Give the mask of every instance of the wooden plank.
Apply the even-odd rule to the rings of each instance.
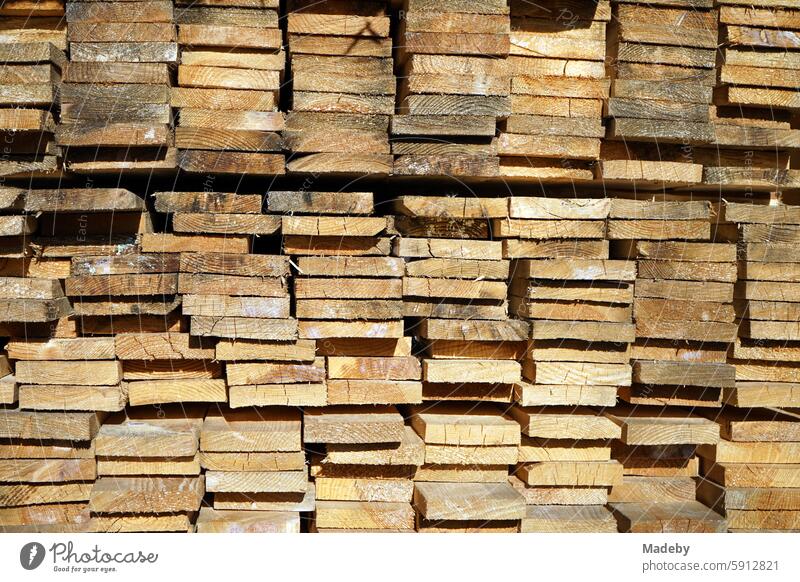
[[[538,362],[529,367],[526,367],[525,374],[535,384],[577,386],[628,386],[631,382],[631,368],[626,364],[600,363],[546,362]]]
[[[506,237],[528,239],[562,239],[566,238],[583,239],[604,238],[606,227],[604,222],[599,220],[542,220],[510,219],[500,220],[495,218],[492,222],[494,234],[502,239]]]
[[[735,386],[735,367],[727,364],[704,363],[700,362],[658,362],[636,361],[633,365],[633,377],[634,381],[645,384],[652,384],[676,386],[690,385],[695,386],[729,388]]]
[[[423,363],[423,378],[428,382],[451,383],[461,383],[467,380],[474,382],[503,383],[512,384],[521,380],[521,368],[518,362],[498,360],[439,360],[425,359]]]
[[[520,533],[550,533],[554,532],[567,533],[617,533],[617,523],[610,511],[603,507],[583,506],[570,506],[528,505],[526,509],[526,514],[520,524]]]
[[[123,386],[118,385],[110,386],[99,386],[35,384],[36,385],[19,385],[19,402],[21,407],[30,410],[61,410],[66,411],[70,410],[81,411],[89,410],[113,412],[123,410],[128,401],[127,394]]]
[[[416,483],[414,490],[414,503],[424,517],[431,520],[516,520],[524,517],[525,503],[521,495],[508,483],[499,484],[467,483],[454,484],[446,483]]]
[[[319,477],[315,479],[317,500],[326,500],[384,502],[410,503],[414,490],[414,485],[412,481],[404,479],[371,479],[349,478],[333,478]]]
[[[228,390],[229,405],[232,409],[254,406],[325,406],[328,402],[328,387],[323,383],[277,383],[275,384],[254,384],[230,386]]]
[[[598,462],[588,461],[573,462],[569,461],[545,462],[518,465],[516,474],[526,484],[532,486],[547,486],[562,487],[585,486],[615,486],[622,482],[623,470],[622,464],[614,460]]]
[[[204,506],[200,511],[197,521],[196,529],[197,533],[232,533],[237,532],[260,533],[300,533],[300,517],[298,513],[286,511],[243,511],[212,509]]]
[[[10,439],[59,440],[90,441],[97,433],[102,417],[94,413],[78,412],[68,412],[48,413],[3,409],[0,415],[3,421],[0,430],[0,437]]]
[[[374,15],[366,16],[354,14],[325,14],[297,12],[289,14],[287,21],[287,29],[289,33],[315,34],[337,36],[384,37],[389,36],[389,18],[385,16]]]
[[[236,317],[248,317],[272,319],[285,319],[290,317],[290,302],[289,297],[268,298],[264,297],[233,297],[225,295],[200,295],[188,294],[182,296],[182,313],[186,315],[221,317],[229,316]]]
[[[326,462],[343,465],[354,465],[405,466],[414,465],[418,466],[424,463],[425,450],[424,443],[411,427],[405,426],[401,439],[399,443],[366,444],[342,444],[330,443],[326,445]]]
[[[230,385],[262,384],[305,382],[319,382],[325,379],[325,364],[324,359],[318,358],[313,363],[307,364],[281,363],[232,363],[227,365],[226,372],[227,380]]]
[[[223,47],[257,49],[278,51],[282,45],[282,36],[279,28],[262,28],[250,26],[233,26],[194,24],[179,24],[178,29],[178,41],[182,46]]]
[[[274,190],[268,193],[267,207],[270,212],[285,213],[310,213],[350,215],[357,214],[371,214],[374,210],[373,194],[369,192],[318,192],[280,191]]]
[[[186,150],[179,153],[178,165],[185,171],[193,173],[206,173],[211,170],[216,173],[226,174],[280,175],[284,173],[284,158],[282,154],[272,154],[245,152],[205,151]]]
[[[210,414],[205,418],[200,435],[200,446],[202,451],[217,452],[250,452],[301,451],[301,417],[298,411],[284,408],[259,408]]]
[[[206,476],[206,487],[208,491],[215,492],[260,493],[266,492],[277,493],[304,493],[307,485],[307,479],[306,470],[301,471],[275,471],[263,472],[251,471],[247,472],[235,471],[207,471]]]
[[[227,402],[226,384],[224,380],[206,379],[176,379],[174,380],[145,380],[125,383],[131,405],[141,405],[180,402]]]
[[[121,380],[122,366],[118,361],[20,361],[16,363],[15,376],[20,384],[53,384],[103,386],[118,384]]]
[[[605,412],[605,416],[619,426],[622,432],[621,437],[622,442],[629,445],[701,444],[716,444],[720,438],[720,429],[716,423],[707,419],[678,411],[652,413],[639,409],[617,412],[613,411]]]
[[[660,532],[679,533],[709,533],[726,531],[727,525],[723,517],[699,502],[680,501],[667,503],[614,503],[611,507],[622,531],[638,533]]]
[[[103,477],[98,479],[93,488],[90,501],[90,509],[97,513],[165,513],[187,511],[198,511],[205,490],[203,477],[138,477]]]
[[[290,341],[297,338],[298,330],[297,320],[291,318],[277,319],[232,316],[218,317],[196,315],[191,317],[191,335],[222,337],[234,339],[255,339],[281,341]]]
[[[410,503],[384,502],[334,501],[318,501],[316,505],[315,520],[316,528],[330,528],[338,530],[378,530],[382,529],[401,530],[414,530],[414,510]]]
[[[181,273],[178,282],[178,292],[182,294],[211,295],[224,295],[268,297],[287,297],[287,282],[281,278],[254,277],[201,273],[197,274]]]
[[[561,439],[586,439],[590,440],[620,438],[620,428],[608,419],[597,415],[589,409],[578,408],[571,410],[563,407],[523,408],[515,405],[510,412],[520,425],[523,433],[531,437]]]
[[[375,443],[400,443],[403,435],[403,418],[393,406],[382,406],[366,410],[356,407],[339,407],[330,409],[310,408],[304,411],[303,437],[305,442],[316,442],[346,444]]]
[[[490,405],[469,406],[453,403],[424,408],[412,407],[411,425],[426,443],[448,445],[466,445],[483,446],[520,444],[520,429],[516,422],[503,416],[500,410]]]
[[[97,296],[130,295],[140,296],[155,295],[167,295],[176,293],[178,285],[178,274],[162,274],[90,275],[69,277],[66,281],[65,289],[68,296]]]
[[[208,252],[237,253],[246,254],[249,250],[249,238],[244,236],[198,235],[193,235],[162,233],[145,233],[141,238],[141,252],[167,253],[184,252]]]
[[[25,338],[11,338],[6,347],[10,359],[21,360],[98,360],[115,359],[114,338],[51,338],[47,339]]]
[[[86,481],[93,480],[96,475],[93,459],[0,459],[0,481],[7,482],[56,483],[74,481]]]

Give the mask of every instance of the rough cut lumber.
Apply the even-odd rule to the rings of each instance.
[[[621,531],[640,533],[709,533],[726,531],[726,523],[723,517],[699,502],[680,501],[667,503],[616,503],[611,505],[612,510],[619,523]]]
[[[457,483],[416,483],[414,490],[414,504],[425,518],[431,520],[515,520],[523,518],[525,507],[524,498],[509,484]]]
[[[315,482],[317,500],[357,501],[376,502],[410,502],[414,491],[414,482],[404,479],[377,479],[316,477]]]
[[[90,501],[90,509],[96,513],[165,513],[187,511],[196,511],[200,506],[204,492],[204,480],[202,476],[193,478],[173,477],[146,477],[142,478],[130,477],[100,477],[93,486]]]
[[[521,520],[520,533],[548,533],[552,532],[567,533],[617,533],[617,523],[612,514],[605,507],[585,506],[575,506],[527,505],[526,510],[526,516]]]
[[[56,383],[65,384],[104,386],[118,384],[122,376],[122,367],[120,363],[115,361],[85,361],[37,361],[21,361],[17,363],[15,373],[17,381],[21,384],[52,384]]]
[[[414,529],[414,511],[410,503],[396,502],[323,501],[318,501],[316,505],[315,518],[315,524],[317,528],[323,528],[351,530],[372,530],[381,529],[404,530]]]
[[[9,357],[16,360],[99,360],[114,359],[115,355],[114,338],[51,338],[47,339],[21,338],[11,338],[6,347]]]
[[[264,492],[283,493],[304,493],[307,485],[307,476],[305,471],[269,471],[265,472],[251,471],[244,472],[240,471],[207,471],[206,476],[206,487],[209,492],[231,492],[254,493]]]
[[[621,441],[629,445],[702,444],[716,444],[720,439],[720,429],[716,423],[707,419],[677,410],[663,413],[653,413],[640,409],[633,409],[626,415],[622,415],[616,412],[605,412],[606,417],[621,428]]]
[[[511,407],[510,413],[520,425],[523,434],[536,438],[573,439],[582,439],[591,440],[619,438],[621,433],[620,428],[613,422],[606,418],[595,415],[591,409],[569,409],[565,407],[522,408],[518,406]]]
[[[258,452],[281,451],[301,451],[301,415],[295,410],[277,408],[258,408],[247,410],[209,414],[204,421],[200,435],[200,446],[202,451],[223,452]]]
[[[300,533],[300,517],[298,513],[286,511],[245,511],[213,509],[208,507],[201,507],[197,520],[196,529],[197,533]]]
[[[520,428],[514,421],[504,416],[499,409],[489,405],[469,405],[452,403],[454,404],[440,404],[434,407],[412,408],[411,425],[426,443],[448,445],[480,445],[484,446],[497,445],[514,445],[520,443]]]
[[[304,410],[303,442],[314,443],[356,444],[363,443],[400,443],[404,433],[402,416],[393,406],[383,406],[366,410],[356,407],[343,407],[318,409],[312,408]]]
[[[342,444],[330,443],[326,445],[326,453],[325,462],[344,465],[381,465],[418,466],[424,464],[425,452],[425,446],[422,440],[417,434],[412,427],[405,426],[399,443],[367,444]]]
[[[614,486],[622,481],[623,468],[621,463],[613,460],[600,462],[586,461],[576,462],[566,461],[546,462],[518,465],[516,475],[525,483],[532,486],[555,486],[559,487],[586,486],[594,486],[605,487]]]
[[[96,434],[104,416],[93,413],[77,412],[42,413],[16,409],[4,408],[0,414],[3,422],[0,426],[0,437],[8,439],[90,441]]]

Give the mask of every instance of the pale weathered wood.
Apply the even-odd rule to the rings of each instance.
[[[430,520],[516,520],[524,517],[525,503],[521,495],[508,483],[498,484],[480,484],[416,483],[414,493],[415,505],[424,517]]]
[[[412,408],[411,425],[426,443],[448,445],[513,445],[520,443],[520,429],[516,422],[504,416],[501,410],[490,405],[471,406],[453,403],[424,408]]]
[[[290,409],[268,408],[260,408],[238,411],[209,414],[203,423],[200,435],[200,446],[202,451],[221,452],[250,452],[295,451],[301,450],[301,417],[299,413]]]
[[[312,408],[304,410],[303,438],[305,442],[316,442],[346,444],[369,443],[400,443],[403,436],[403,418],[393,406],[383,406],[364,410],[358,407]]]
[[[620,427],[622,433],[620,438],[625,443],[631,445],[697,444],[714,444],[720,440],[720,430],[718,425],[713,421],[687,413],[679,411],[660,413],[649,412],[641,409],[633,409],[626,412],[605,412],[606,417]]]

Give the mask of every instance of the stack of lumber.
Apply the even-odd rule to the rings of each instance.
[[[328,355],[358,356],[367,355],[372,345],[376,352],[393,352],[395,343],[402,352],[403,347],[397,340],[403,337],[401,262],[389,257],[391,220],[384,216],[375,216],[374,198],[372,192],[329,192],[273,191],[268,194],[268,211],[282,214],[283,253],[292,257],[297,269],[294,284],[295,313],[298,320],[299,338],[318,341],[318,348],[328,340],[354,340],[351,347],[344,341],[339,350],[333,343],[325,350]],[[380,374],[379,365],[373,371]]]
[[[153,249],[163,253],[178,252],[180,256],[178,289],[182,299],[182,313],[189,316],[192,336],[282,341],[296,339],[297,323],[289,314],[289,258],[284,256],[253,252],[253,235],[268,235],[276,232],[280,224],[278,217],[260,215],[262,195],[208,192],[156,192],[157,206],[172,212],[173,233],[161,235],[153,241]]]
[[[412,479],[418,468],[424,464],[425,452],[424,443],[411,426],[403,426],[399,441],[374,443],[352,442],[329,442],[312,457],[318,503],[323,507],[314,526],[316,531],[325,531],[349,529],[376,531],[414,531],[413,514],[408,504],[412,499],[414,484]],[[366,417],[355,417],[344,410],[340,418],[357,424],[352,426],[368,426]],[[393,418],[383,415],[395,427],[397,418],[392,414]],[[330,441],[343,439],[326,437]],[[375,423],[380,419],[372,414]]]
[[[618,426],[595,409],[582,406],[533,406],[515,405],[510,411],[521,427],[523,436],[519,449],[519,461],[509,482],[523,495],[526,505],[526,515],[521,524],[521,532],[557,532],[586,533],[593,532],[616,532],[617,525],[612,515],[605,506],[609,488],[622,482],[622,462],[611,458],[610,439],[618,438],[622,432]],[[577,386],[577,390],[592,391],[592,386]]]
[[[509,10],[506,0],[489,0],[481,2],[464,2],[457,0],[405,0],[402,9],[403,17],[397,30],[397,75],[400,79],[398,94],[398,113],[391,119],[392,151],[395,156],[393,173],[401,175],[464,176],[499,176],[498,146],[495,139],[497,121],[510,114],[510,75],[506,61],[510,46]]]
[[[0,77],[0,138],[3,142],[3,155],[0,161],[0,178],[43,177],[57,173],[60,168],[60,154],[54,139],[57,117],[57,94],[66,57],[66,28],[63,22],[64,0],[51,0],[47,2],[29,2],[21,0],[4,1],[0,7],[0,62],[4,63]]]
[[[131,266],[138,250],[138,233],[152,230],[152,224],[141,197],[123,188],[48,188],[38,189],[4,188],[0,190],[5,210],[13,209],[18,215],[0,217],[3,223],[5,252],[1,278],[5,291],[2,303],[4,310],[3,323],[5,336],[43,338],[75,335],[80,324],[86,330],[107,328],[110,316],[147,313],[140,296],[161,294],[162,288],[146,292],[150,281],[137,279],[137,275],[123,275],[137,271],[123,270],[115,271],[113,267],[129,261]]]
[[[797,33],[800,28],[800,7],[795,3],[758,0],[745,5],[734,0],[721,0],[716,3],[719,7],[719,41],[721,48],[717,68],[716,108],[712,112],[717,151],[707,151],[697,157],[705,165],[703,181],[707,186],[743,190],[749,194],[756,191],[769,192],[800,187],[800,172],[790,164],[791,151],[800,145],[800,134],[791,121],[800,104],[795,93],[800,84],[797,69],[800,57]]]
[[[502,242],[491,240],[491,221],[508,217],[508,198],[477,198],[464,194],[459,196],[415,195],[399,195],[393,201],[395,215],[394,224],[401,236],[394,241],[393,254],[405,260],[405,276],[403,281],[405,316],[426,319],[487,320],[501,321],[508,319],[507,284],[510,263],[502,258]]]
[[[177,111],[178,124],[175,130],[175,144],[178,150],[178,165],[182,170],[193,173],[271,175],[284,173],[283,142],[280,134],[284,125],[283,113],[278,111],[279,97],[285,66],[285,55],[282,49],[282,33],[278,26],[278,0],[251,2],[243,0],[227,0],[220,2],[177,0],[175,13],[180,51],[177,84],[172,90],[170,103]]]
[[[610,204],[609,199],[562,199],[514,197],[509,200],[509,219],[494,221],[495,236],[503,238],[504,256],[513,259],[510,297],[512,313],[531,322],[531,340],[524,360],[523,373],[526,379],[515,388],[515,398],[522,406],[575,405],[613,405],[616,400],[616,387],[630,385],[629,345],[634,338],[631,320],[632,282],[635,277],[635,266],[628,261],[609,261],[609,245],[604,239]]]
[[[240,532],[269,533],[296,533],[300,531],[300,512],[311,512],[314,507],[314,488],[309,482],[302,440],[302,413],[290,408],[251,408],[240,410],[211,407],[204,419],[200,433],[200,463],[205,470],[206,490],[213,494],[208,506],[202,508],[197,520],[197,531],[201,533]]]
[[[667,532],[800,530],[800,225],[797,110],[800,10],[795,0],[539,0],[176,0],[8,0],[0,5],[0,132],[0,469],[0,528],[11,531],[238,532]]]
[[[306,173],[359,174],[389,174],[392,168],[388,131],[390,118],[394,111],[396,84],[394,73],[387,0],[353,2],[346,0],[290,0],[287,4],[288,50],[292,75],[291,110],[286,119],[286,149],[292,153],[287,165],[289,171]]]
[[[0,407],[0,530],[8,532],[64,532],[87,531],[91,529],[89,501],[96,475],[95,438],[105,413],[31,410],[9,404]],[[28,355],[51,353],[55,356],[64,358],[63,345],[53,344],[51,348],[35,345],[22,347]]]
[[[507,68],[511,77],[511,113],[502,124],[498,145],[502,175],[509,178],[540,179],[571,182],[592,180],[594,176],[591,162],[599,160],[601,140],[605,135],[602,118],[610,83],[606,76],[606,27],[611,18],[611,7],[608,0],[581,3],[570,0],[550,0],[532,3],[525,0],[513,0],[510,7],[511,27],[511,45]]]
[[[509,261],[502,258],[502,242],[490,240],[490,220],[500,220],[508,215],[508,199],[401,195],[394,200],[395,226],[401,235],[394,243],[394,254],[405,259],[403,290],[404,314],[412,324],[413,334],[419,337],[423,367],[423,396],[425,400],[474,400],[510,402],[513,385],[521,380],[521,366],[517,360],[524,351],[529,327],[525,322],[509,319],[507,306]]]
[[[227,402],[226,382],[221,363],[214,360],[215,350],[209,341],[177,331],[160,332],[116,333],[115,338],[117,357],[121,362],[127,395],[131,406],[154,406],[198,402]]]
[[[200,431],[205,411],[204,407],[173,406],[153,407],[144,406],[129,408],[126,413],[115,414],[104,421],[95,440],[98,479],[92,487],[89,508],[91,512],[92,530],[100,532],[187,532],[193,529],[194,515],[200,508],[205,491],[205,476],[201,475],[198,447]]]
[[[675,405],[714,409],[722,404],[723,391],[735,385],[735,367],[727,362],[727,352],[736,335],[732,302],[736,270],[735,244],[707,242],[711,239],[710,206],[706,201],[614,199],[609,221],[609,235],[616,256],[637,259],[637,277],[634,288],[634,316],[637,340],[632,349],[633,385],[620,391],[620,398],[637,408],[616,410],[607,414],[624,429],[621,440],[612,450],[612,456],[624,465],[623,482],[611,490],[609,499],[622,531],[725,531],[725,523],[720,516],[695,499],[695,481],[700,471],[695,445],[714,445],[719,439],[719,427],[713,422],[689,415]]]
[[[777,2],[770,0],[755,0],[745,4],[735,0],[718,0],[719,10],[720,38],[724,42],[719,70],[719,88],[717,92],[718,101],[723,104],[751,108],[778,110],[800,108],[796,90],[800,83],[797,71],[800,61],[800,44],[797,39],[797,34],[800,29],[800,7],[794,2]]]
[[[58,144],[64,146],[68,170],[78,173],[98,173],[121,172],[149,174],[156,171],[167,171],[175,168],[175,155],[169,94],[171,81],[169,65],[177,62],[177,47],[172,2],[168,0],[121,2],[102,2],[82,0],[67,0],[66,14],[70,59],[65,72],[61,92],[62,114],[56,135]]]
[[[726,362],[727,350],[736,337],[733,308],[734,284],[737,276],[735,244],[705,242],[711,239],[710,204],[701,200],[631,200],[620,199],[612,201],[608,236],[613,242],[616,256],[636,259],[637,267],[634,295],[634,316],[637,340],[632,352],[633,368],[633,385],[620,393],[622,399],[632,404],[654,406],[677,405],[699,407],[719,407],[722,401],[722,390],[733,387],[735,380],[735,367]]]
[[[740,246],[739,276],[735,291],[736,315],[740,324],[732,361],[736,366],[736,383],[725,391],[725,403],[740,408],[800,408],[800,397],[795,386],[798,381],[797,364],[800,360],[800,331],[797,324],[800,307],[800,255],[797,250],[797,244],[800,240],[800,206],[782,204],[753,204],[730,202],[724,206],[724,220],[738,225]]]
[[[727,527],[725,519],[708,504],[696,500],[696,478],[700,472],[696,446],[713,448],[720,440],[720,426],[714,421],[679,408],[618,407],[603,414],[621,428],[621,437],[612,446],[612,455],[622,463],[624,475],[621,482],[612,487],[609,496],[610,506],[617,520],[619,531],[637,533],[678,533],[725,532]]]
[[[513,482],[524,493],[528,506],[522,531],[616,531],[616,522],[605,508],[608,488],[620,481],[623,467],[611,455],[607,440],[619,437],[619,428],[588,406],[615,406],[618,388],[631,386],[630,345],[635,339],[632,320],[633,282],[637,275],[634,261],[609,259],[609,243],[603,240],[611,204],[609,199],[562,199],[515,197],[510,199],[510,219],[499,224],[499,236],[521,236],[504,240],[506,256],[512,257],[511,309],[516,316],[531,322],[531,335],[523,366],[524,379],[515,386],[513,415],[522,423],[523,440]]]
[[[757,0],[746,5],[734,0],[719,0],[719,43],[721,47],[717,65],[717,85],[714,96],[716,107],[711,110],[714,130],[714,148],[696,152],[696,160],[704,165],[703,184],[705,188],[738,190],[750,195],[755,192],[767,193],[800,187],[800,173],[790,159],[792,153],[800,144],[800,133],[791,121],[800,104],[795,97],[799,84],[796,67],[800,61],[800,47],[795,34],[800,28],[800,11],[795,3]]]
[[[146,251],[156,253],[170,263],[169,272],[176,278],[182,315],[188,315],[192,335],[223,338],[290,339],[295,336],[296,324],[289,316],[288,285],[284,276],[288,274],[288,262],[285,257],[255,255],[251,252],[254,236],[274,234],[280,227],[280,218],[261,214],[263,195],[207,191],[167,191],[155,193],[155,209],[171,217],[172,232],[155,234],[145,237]]]
[[[729,532],[771,532],[800,531],[800,416],[775,410],[728,407],[714,419],[720,424],[722,439],[714,446],[700,446],[698,452],[702,459],[703,478],[698,485],[698,498],[727,518]]]
[[[54,259],[45,255],[41,261],[32,260],[31,239],[36,240],[35,234],[39,226],[35,213],[26,213],[27,193],[24,188],[0,187],[0,224],[3,264],[0,274],[0,284],[3,290],[3,296],[0,300],[3,310],[2,326],[4,336],[29,335],[36,336],[49,330],[31,330],[26,334],[20,324],[28,323],[43,323],[57,320],[71,313],[70,301],[64,296],[64,291],[58,280],[69,275],[69,258]]]
[[[717,46],[717,13],[711,0],[680,0],[665,2],[646,0],[614,0],[612,24],[608,40],[609,71],[612,77],[611,92],[607,107],[609,143],[604,144],[596,177],[607,182],[631,184],[641,187],[672,187],[702,182],[702,165],[693,158],[693,146],[713,143],[715,139],[711,113]],[[662,144],[679,144],[663,152]]]
[[[516,387],[516,401],[523,406],[614,406],[618,388],[631,385],[630,345],[635,340],[632,320],[633,282],[636,277],[636,263],[628,260],[609,260],[609,242],[602,240],[606,220],[613,202],[608,199],[559,199],[516,197],[511,199],[509,224],[516,225],[521,236],[531,236],[533,241],[506,239],[506,254],[514,256],[511,298],[512,313],[531,322],[531,339],[524,363],[523,374],[526,380]]]
[[[115,361],[114,338],[77,338],[52,338],[35,340],[23,338],[11,339],[7,345],[10,357],[15,360],[15,378],[18,385],[18,403],[21,410],[115,412],[123,410],[127,402],[125,389],[122,383],[122,369],[120,363]]]
[[[800,208],[776,201],[771,204],[725,203],[724,220],[738,225],[740,246],[739,279],[736,284],[735,305],[740,330],[730,360],[736,367],[735,384],[725,389],[724,400],[728,407],[719,417],[723,438],[715,448],[701,448],[705,478],[698,491],[701,498],[727,516],[731,530],[800,530],[800,507],[795,500],[800,489],[800,467],[797,463],[798,436],[794,422],[800,419],[787,415],[776,416],[775,408],[800,408],[800,395],[797,391],[799,350],[796,310],[799,304],[796,245],[800,231]]]
[[[168,270],[164,257],[143,253],[141,238],[152,233],[154,227],[142,196],[121,188],[66,188],[50,190],[32,190],[27,193],[26,209],[41,213],[38,237],[33,239],[34,252],[45,256],[56,265],[66,260],[69,274],[65,279],[65,292],[72,304],[73,319],[80,333],[109,335],[128,329],[138,329],[157,322],[175,308],[174,296],[177,291],[177,275],[164,275]],[[42,267],[42,258],[33,262]]]
[[[497,405],[486,403],[436,403],[414,406],[409,409],[410,424],[424,442],[425,462],[416,473],[414,488],[414,504],[417,514],[417,531],[424,532],[516,532],[525,518],[525,499],[508,481],[508,466],[516,463],[520,441],[520,425],[504,414]]]
[[[127,401],[121,382],[121,367],[115,359],[113,338],[60,338],[44,339],[18,338],[9,340],[6,346],[9,355],[15,362],[13,381],[16,385],[18,399],[5,402],[10,406],[3,409],[2,445],[0,449],[0,523],[5,529],[24,531],[31,524],[49,524],[57,531],[90,529],[88,502],[97,476],[95,434],[106,412],[123,410]],[[6,359],[4,372],[11,372]]]
[[[314,478],[316,494],[316,505],[311,530],[318,532],[353,531],[374,532],[402,532],[415,531],[415,513],[411,503],[414,492],[414,477],[423,455],[422,443],[404,423],[403,417],[394,405],[379,406],[330,406],[323,408],[308,408],[304,409],[303,428],[304,443],[322,448],[322,452],[311,457],[311,473]]]

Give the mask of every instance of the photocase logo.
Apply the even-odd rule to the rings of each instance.
[[[20,552],[20,562],[23,568],[27,570],[33,570],[39,567],[44,560],[46,552],[44,546],[37,542],[29,542],[23,546]]]

